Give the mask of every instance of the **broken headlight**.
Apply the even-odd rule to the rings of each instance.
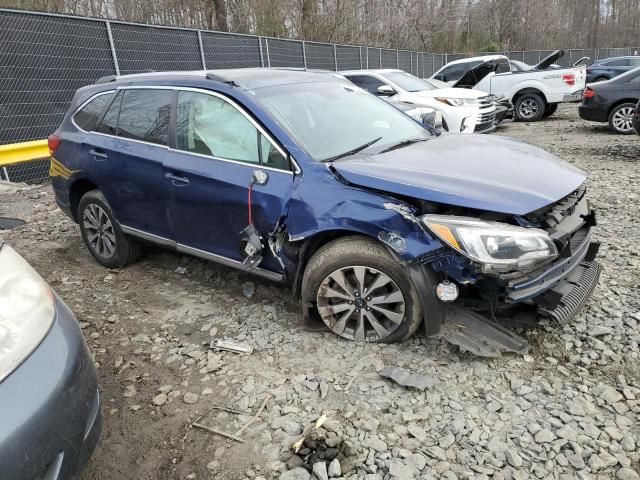
[[[54,319],[54,297],[50,288],[30,265],[19,255],[7,245],[0,245],[0,382],[24,361],[40,343],[50,329]]]
[[[558,254],[555,244],[544,230],[532,228],[525,228],[497,222],[485,221],[467,217],[428,214],[421,217],[423,224],[441,240],[454,249],[472,260],[479,263],[483,272],[488,273],[501,273],[516,270],[526,271],[555,258]]]

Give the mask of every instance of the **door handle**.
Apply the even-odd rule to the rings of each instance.
[[[171,173],[166,173],[165,176],[166,179],[171,180],[174,185],[179,186],[183,186],[189,184],[189,179],[185,177],[180,177],[175,175]]]
[[[108,158],[107,154],[100,150],[96,149],[92,149],[89,153],[97,159],[103,159],[103,160]]]

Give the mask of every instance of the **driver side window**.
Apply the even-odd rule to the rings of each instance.
[[[199,92],[179,91],[176,124],[176,149],[213,157],[253,164],[259,164],[273,168],[289,170],[288,160],[279,152],[241,112],[228,102],[218,97]]]

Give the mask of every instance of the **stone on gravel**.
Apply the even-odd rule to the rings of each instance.
[[[331,462],[328,467],[328,476],[333,478],[342,476],[341,475],[341,468],[339,460],[336,458],[331,461]]]
[[[312,470],[318,480],[328,480],[328,474],[327,469],[326,462],[322,461],[323,462],[317,462],[312,465]]]
[[[541,429],[535,434],[534,438],[537,443],[549,443],[553,441],[556,437],[554,433],[549,430],[545,429]]]
[[[199,399],[199,395],[191,392],[187,392],[186,394],[185,392],[183,399],[184,403],[189,404],[193,404],[197,403]]]
[[[383,452],[387,450],[387,444],[382,440],[376,437],[372,437],[370,436],[362,442],[362,445],[366,447],[374,450],[378,452]]]
[[[413,374],[403,368],[395,367],[387,367],[378,372],[380,376],[391,379],[402,386],[418,389],[418,390],[433,389],[436,383],[434,378],[425,375],[417,374]]]
[[[622,468],[616,472],[616,479],[619,480],[640,480],[640,477],[637,472],[629,468]]]
[[[163,405],[167,402],[168,398],[166,394],[165,393],[161,393],[152,398],[152,405],[159,406]]]
[[[297,467],[287,471],[280,474],[279,480],[309,480],[311,476],[308,471],[301,467]]]

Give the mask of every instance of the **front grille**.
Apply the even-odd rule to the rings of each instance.
[[[479,125],[480,123],[493,122],[495,119],[495,109],[494,111],[488,112],[482,112],[478,114],[476,121]]]
[[[487,122],[478,124],[475,127],[474,131],[475,133],[479,133],[489,129],[493,127],[494,121],[492,120]]]

